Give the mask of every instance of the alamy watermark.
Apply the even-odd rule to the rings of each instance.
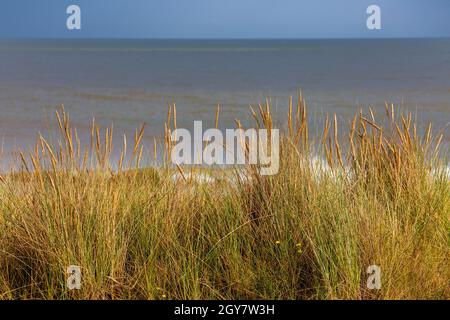
[[[371,5],[367,8],[366,13],[370,15],[367,19],[366,24],[367,28],[370,30],[380,30],[381,28],[381,10],[379,6],[377,5]]]
[[[69,265],[71,266],[68,266],[67,271],[66,271],[69,275],[67,279],[67,286],[69,290],[73,290],[75,289],[80,290],[81,288],[81,267],[73,265]]]
[[[369,276],[367,279],[367,286],[368,290],[381,289],[381,268],[377,265],[370,265],[367,269],[367,274],[369,274]]]
[[[179,165],[184,164],[189,165],[193,164],[198,165],[242,165],[246,164],[257,165],[260,175],[273,175],[279,172],[279,129],[226,129],[225,134],[220,130],[215,128],[211,128],[203,132],[203,128],[202,121],[194,121],[194,131],[193,137],[190,131],[182,128],[176,129],[171,133],[171,141],[176,143],[171,150],[171,160],[173,164]]]
[[[77,5],[71,5],[67,7],[66,12],[69,16],[67,18],[66,22],[66,26],[68,30],[80,30],[81,28],[81,8]]]

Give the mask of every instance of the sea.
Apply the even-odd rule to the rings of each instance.
[[[251,126],[250,107],[269,101],[274,115],[281,126],[285,120],[290,96],[296,97],[300,90],[306,101],[313,133],[320,132],[324,117],[336,113],[340,123],[346,126],[355,112],[372,108],[378,116],[383,117],[386,102],[394,104],[406,112],[411,112],[422,128],[432,121],[436,132],[443,129],[445,142],[449,141],[448,129],[450,118],[450,39],[370,39],[294,40],[74,40],[0,40],[0,131],[1,153],[5,155],[18,149],[27,150],[35,144],[38,133],[45,134],[55,129],[54,113],[62,104],[81,136],[86,140],[93,117],[100,126],[113,126],[118,145],[123,134],[132,135],[135,129],[145,123],[145,141],[149,142],[162,137],[169,104],[176,103],[178,127],[191,128],[194,120],[202,120],[204,127],[213,127],[216,108],[220,103],[220,128],[235,128],[235,118]]]

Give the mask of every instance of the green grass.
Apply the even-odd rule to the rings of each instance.
[[[296,112],[290,104],[287,129],[281,140],[280,172],[273,176],[259,176],[255,167],[219,169],[161,167],[157,168],[135,169],[145,156],[141,150],[143,130],[135,133],[130,163],[110,163],[112,129],[104,133],[93,125],[91,146],[81,146],[65,112],[59,117],[62,141],[60,145],[49,146],[42,137],[32,154],[21,154],[21,171],[0,175],[0,299],[353,299],[450,299],[450,255],[450,181],[443,168],[445,154],[439,156],[438,137],[433,138],[430,130],[419,137],[409,115],[394,115],[394,109],[387,108],[387,124],[377,125],[373,116],[356,115],[349,133],[338,139],[337,122],[326,122],[322,137],[309,138],[306,111],[300,98]],[[79,265],[82,270],[82,290],[68,290],[66,286],[68,265]],[[382,273],[381,290],[368,290],[366,268],[372,264],[380,265]],[[272,122],[269,107],[253,113],[261,126],[272,128]],[[215,176],[212,182],[202,184],[191,177],[202,172]],[[314,154],[322,155],[326,162],[312,161]],[[166,130],[166,136],[174,119],[169,115]],[[175,173],[187,179],[172,179]],[[112,172],[113,165],[121,169]]]

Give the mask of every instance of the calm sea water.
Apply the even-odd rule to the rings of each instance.
[[[432,120],[437,127],[444,127],[450,120],[450,39],[411,40],[366,40],[248,41],[169,41],[117,40],[0,41],[0,137],[5,151],[33,144],[37,132],[48,132],[48,118],[59,104],[64,104],[76,126],[82,129],[89,126],[93,117],[103,125],[114,123],[116,134],[129,133],[143,122],[147,123],[146,139],[162,135],[168,102],[177,102],[178,127],[191,127],[193,120],[204,120],[213,125],[215,105],[221,103],[221,127],[234,127],[234,118],[248,119],[249,107],[269,97],[278,114],[285,114],[289,95],[295,95],[300,87],[308,101],[311,117],[321,119],[326,112],[336,112],[344,123],[358,108],[371,106],[381,112],[385,101],[394,102],[415,113],[423,124]]]

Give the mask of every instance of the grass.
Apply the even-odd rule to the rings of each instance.
[[[156,168],[141,168],[140,164],[146,157],[143,147],[144,128],[137,130],[133,140],[127,143],[125,138],[118,163],[111,161],[113,128],[102,130],[93,123],[90,146],[82,146],[65,110],[57,112],[60,132],[59,142],[52,145],[40,136],[33,152],[20,152],[18,170],[0,175],[0,299],[450,299],[450,254],[450,181],[444,168],[446,155],[438,145],[443,136],[433,136],[431,126],[421,136],[409,114],[396,114],[393,106],[387,106],[383,122],[369,109],[368,115],[356,114],[347,133],[339,131],[336,116],[326,120],[322,137],[308,137],[308,121],[304,101],[300,96],[298,102],[290,101],[287,123],[281,142],[280,172],[273,176],[259,176],[256,166],[222,169],[213,169],[163,166]],[[380,290],[368,290],[366,268],[375,264],[382,269],[382,285]],[[82,286],[80,290],[67,290],[68,265],[79,265],[82,271]],[[268,104],[252,111],[257,126],[271,128],[274,122]],[[167,137],[176,125],[176,110],[174,106],[169,111],[165,128],[166,158],[171,147]],[[199,182],[195,178],[199,173],[214,176],[209,182]],[[219,108],[216,114],[216,127],[219,120]],[[183,178],[173,180],[175,173]]]

